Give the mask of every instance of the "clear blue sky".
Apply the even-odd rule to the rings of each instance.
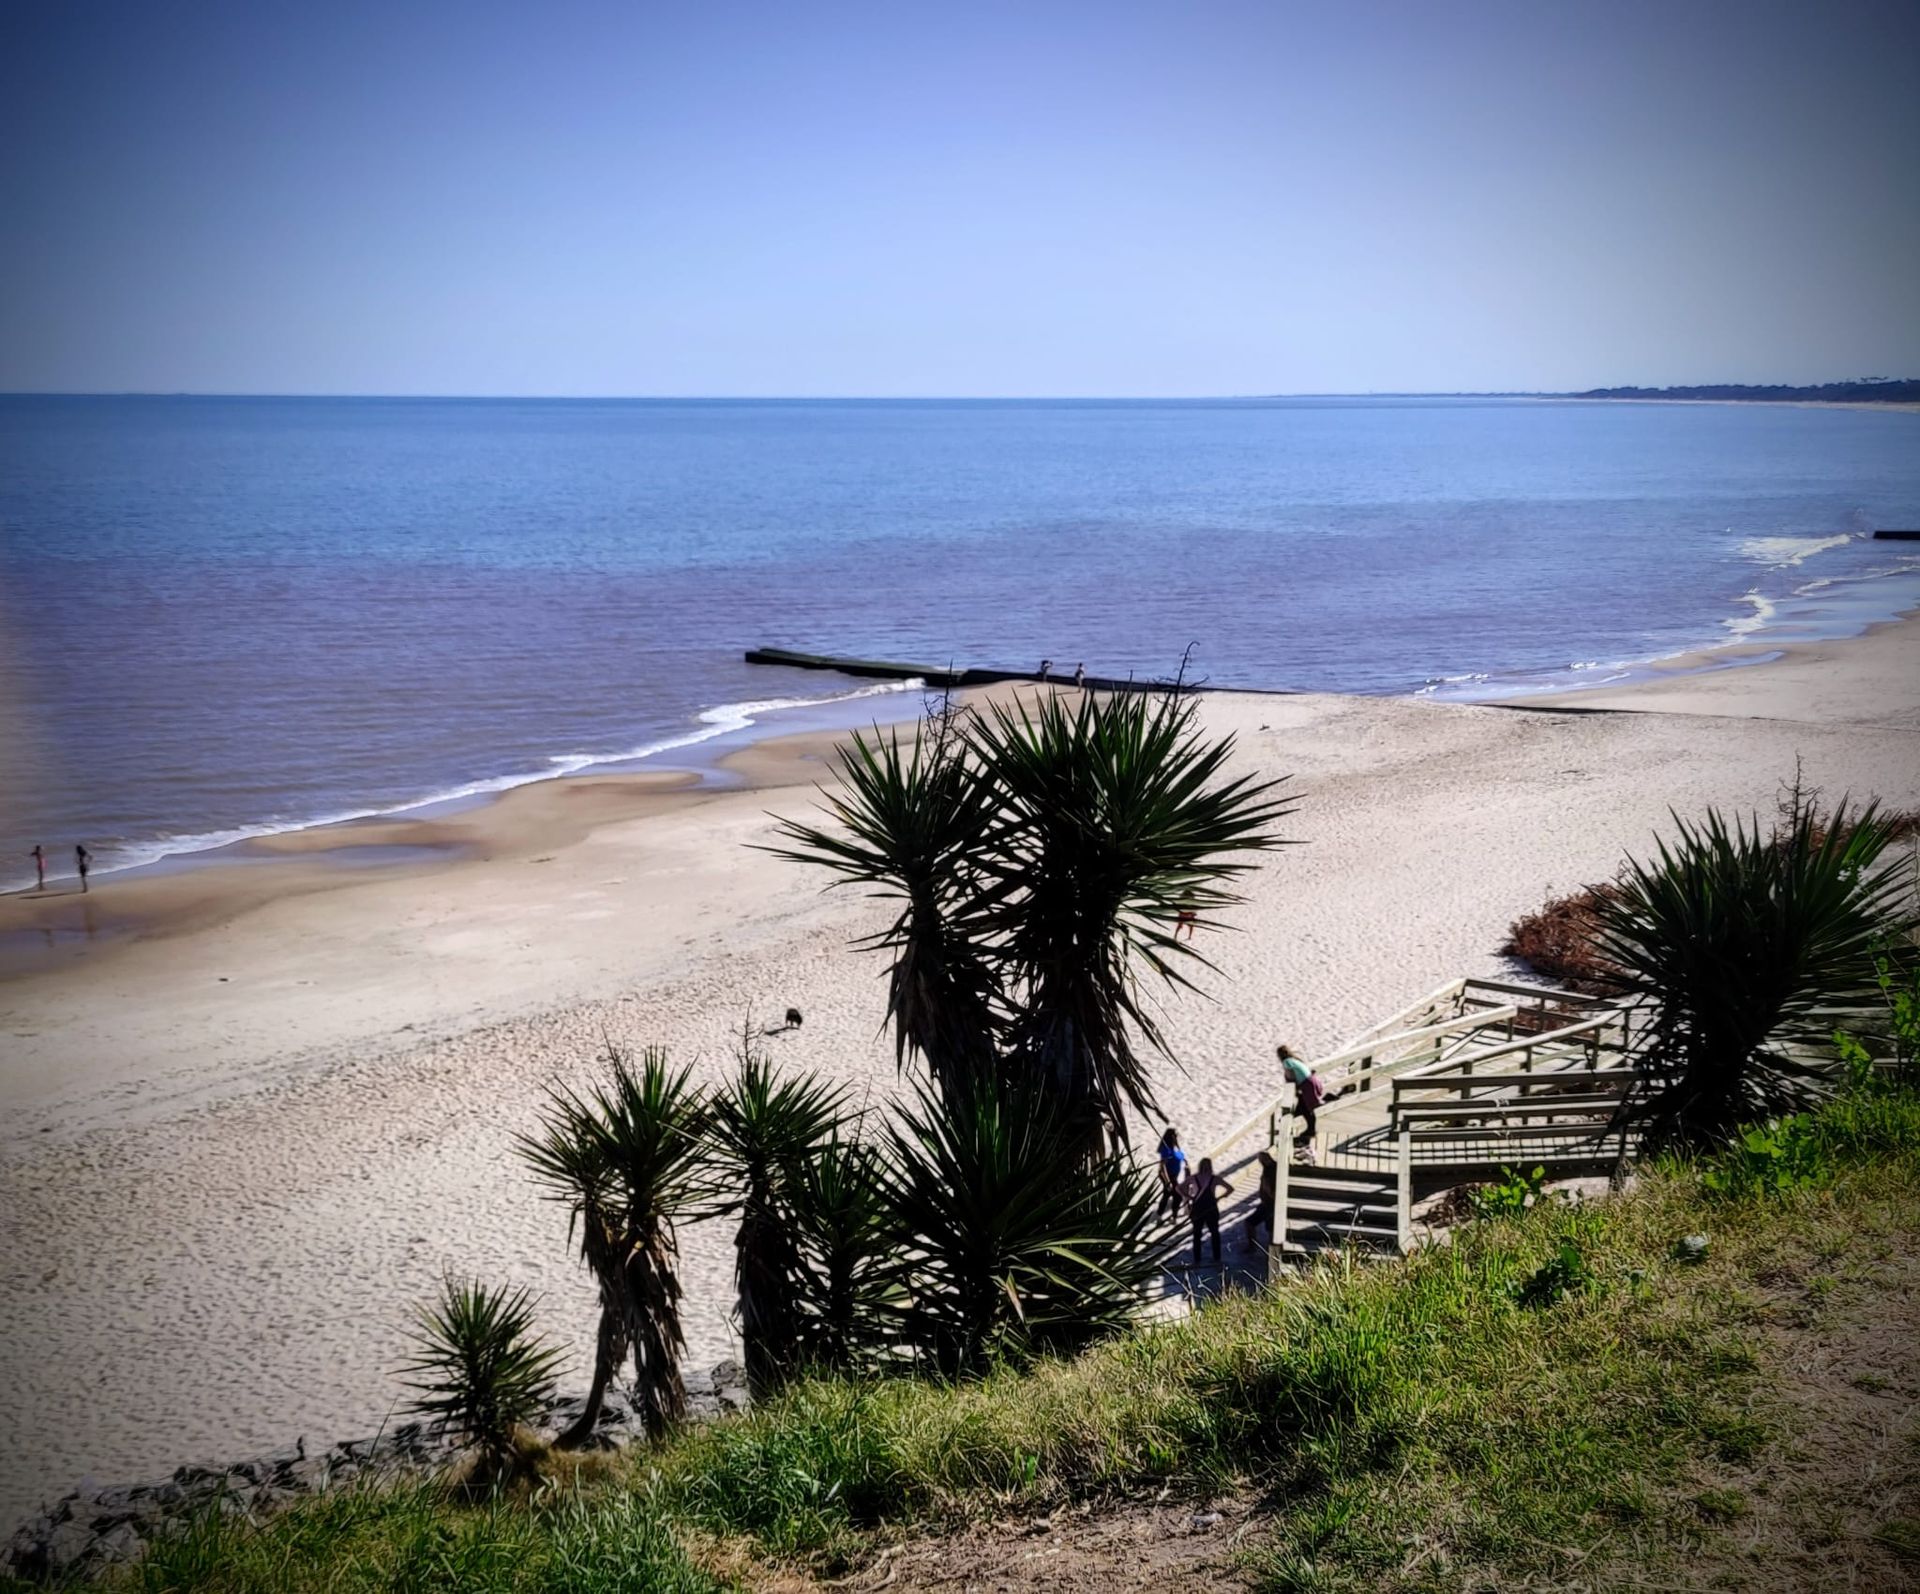
[[[654,0],[584,3],[15,0],[0,25],[0,389],[499,394],[1189,394],[1522,388],[1920,373],[1920,4],[1753,0],[1077,3]]]

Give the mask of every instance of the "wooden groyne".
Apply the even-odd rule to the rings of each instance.
[[[1873,540],[1908,541],[1920,541],[1920,529],[1878,529],[1873,534]]]
[[[833,672],[860,678],[890,680],[923,679],[929,687],[944,689],[985,686],[1011,681],[1065,685],[1075,684],[1072,671],[1051,670],[1043,677],[1039,672],[974,667],[956,668],[808,653],[777,647],[760,647],[747,650],[744,657],[746,663]],[[1129,691],[1165,691],[1173,684],[1165,681],[1145,681],[1087,675],[1080,684],[1089,689],[1108,692]]]

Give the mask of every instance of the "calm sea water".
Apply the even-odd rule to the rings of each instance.
[[[1165,675],[1191,642],[1199,674],[1235,686],[1473,695],[1614,677],[1634,662],[1733,638],[1843,634],[1920,601],[1920,557],[1862,536],[1876,525],[1920,525],[1920,421],[1913,416],[1787,408],[1397,400],[1193,402],[590,402],[8,398],[0,409],[0,881],[22,882],[26,847],[85,841],[108,867],[325,817],[378,810],[648,754],[665,762],[758,714],[751,705],[832,694],[834,678],[747,667],[740,653],[759,642],[918,660]]]

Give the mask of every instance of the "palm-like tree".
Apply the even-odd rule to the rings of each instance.
[[[493,1288],[481,1282],[450,1277],[443,1281],[439,1302],[415,1308],[415,1360],[402,1369],[407,1387],[417,1393],[409,1409],[438,1420],[478,1452],[479,1465],[470,1482],[483,1487],[512,1474],[522,1463],[518,1432],[543,1412],[562,1353],[533,1334],[534,1299],[527,1289]]]
[[[570,1230],[598,1284],[601,1306],[592,1384],[584,1412],[555,1442],[563,1448],[580,1445],[593,1434],[608,1384],[629,1353],[633,1358],[636,1402],[649,1435],[659,1435],[684,1418],[686,1398],[678,1364],[685,1345],[680,1320],[675,1221],[696,1212],[712,1192],[703,1165],[709,1111],[685,1070],[671,1071],[664,1050],[647,1048],[636,1071],[625,1053],[609,1048],[610,1078],[582,1093],[554,1085],[539,1133],[519,1139],[519,1153],[551,1197],[569,1206]]]
[[[1126,1111],[1158,1111],[1136,1036],[1150,1053],[1167,1051],[1138,980],[1144,970],[1169,987],[1187,986],[1206,957],[1176,933],[1183,914],[1210,925],[1208,915],[1239,900],[1230,883],[1255,865],[1243,855],[1283,845],[1270,827],[1293,807],[1276,792],[1282,781],[1224,777],[1234,739],[1203,736],[1192,699],[1172,692],[1043,697],[1037,704],[998,705],[902,752],[896,738],[857,739],[842,763],[846,790],[825,803],[839,830],[786,821],[781,855],[833,869],[843,883],[865,883],[902,904],[894,923],[873,940],[892,956],[889,1008],[900,1056],[921,1055],[944,1094],[996,1075],[1044,1080],[1090,1157],[1126,1139]]]
[[[1627,860],[1613,894],[1599,901],[1599,950],[1620,989],[1649,1003],[1654,1013],[1639,1054],[1645,1085],[1628,1109],[1652,1143],[1704,1144],[1723,1139],[1741,1124],[1801,1109],[1831,1089],[1835,1074],[1823,1055],[1838,1020],[1873,1006],[1878,995],[1875,950],[1913,923],[1900,859],[1887,856],[1892,833],[1872,805],[1850,818],[1843,801],[1825,822],[1800,805],[1773,833],[1711,811],[1696,825],[1675,817],[1677,841],[1658,841],[1652,861]]]
[[[900,1327],[903,1250],[899,1228],[890,1205],[882,1157],[874,1147],[836,1135],[815,1148],[800,1168],[790,1196],[799,1266],[795,1281],[799,1360],[804,1364],[838,1372],[855,1370],[893,1344]]]
[[[982,1080],[953,1093],[922,1092],[890,1131],[891,1152],[882,1177],[905,1261],[909,1297],[901,1316],[906,1337],[944,1373],[976,1372],[1003,1351],[1070,1350],[1131,1320],[1157,1270],[1156,1250],[1163,1237],[1154,1220],[1155,1194],[1130,1160],[1113,1154],[1088,1162],[1079,1157],[1080,1136],[1042,1083]]]
[[[864,943],[891,955],[887,1016],[895,1034],[897,1062],[920,1057],[943,1089],[992,1070],[1001,1017],[999,980],[989,948],[988,896],[996,884],[985,867],[1003,819],[952,718],[943,716],[931,721],[903,752],[898,734],[854,735],[839,761],[845,795],[826,794],[822,805],[841,827],[838,832],[788,820],[778,828],[794,846],[775,851],[793,860],[826,865],[845,882],[871,885],[874,895],[900,902],[895,921]]]
[[[721,1199],[719,1211],[739,1213],[736,1274],[748,1383],[755,1394],[770,1392],[791,1374],[799,1354],[799,1280],[802,1268],[793,1209],[795,1188],[814,1154],[843,1124],[844,1092],[807,1074],[776,1080],[770,1061],[743,1041],[738,1077],[717,1093],[712,1102],[711,1131],[716,1150],[735,1187]]]

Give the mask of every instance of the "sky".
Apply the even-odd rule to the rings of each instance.
[[[0,390],[519,395],[1117,396],[1503,390],[1920,374],[1920,4],[1765,0],[1440,0],[872,3],[700,0],[290,4],[283,0],[21,0],[0,19]]]

